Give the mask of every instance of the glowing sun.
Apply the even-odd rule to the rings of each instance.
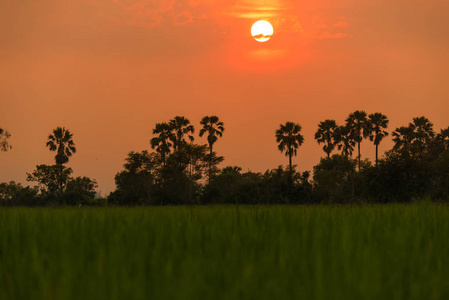
[[[263,20],[259,20],[253,24],[251,29],[251,33],[254,39],[259,42],[265,42],[269,40],[273,34],[273,29],[272,25],[268,22]]]

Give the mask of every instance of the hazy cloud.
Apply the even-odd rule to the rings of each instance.
[[[192,22],[193,18],[190,12],[186,11],[180,13],[173,18],[173,24],[176,25],[183,25]]]
[[[341,28],[347,28],[349,27],[349,23],[345,21],[345,19],[346,18],[342,17],[341,16],[340,21],[339,21],[333,25],[334,27]]]

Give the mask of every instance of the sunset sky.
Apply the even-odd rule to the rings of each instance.
[[[199,120],[206,115],[217,115],[225,124],[224,136],[214,146],[219,155],[225,156],[225,162],[220,166],[237,165],[246,170],[261,172],[289,162],[277,149],[274,133],[281,123],[292,121],[302,125],[305,141],[293,161],[300,171],[311,170],[325,154],[313,138],[318,122],[334,118],[340,125],[352,111],[381,112],[390,118],[389,132],[408,123],[415,117],[424,115],[432,121],[437,131],[449,126],[449,31],[448,20],[449,2],[438,0],[361,0],[307,1],[279,0],[275,1],[175,0],[30,0],[24,1],[3,1],[0,8],[0,126],[11,133],[12,150],[0,153],[0,182],[14,180],[26,185],[26,172],[32,172],[37,164],[54,164],[54,155],[45,146],[48,134],[58,126],[64,126],[71,131],[78,150],[68,164],[74,171],[74,176],[86,176],[96,179],[103,195],[115,190],[114,175],[119,172],[129,151],[151,150],[149,143],[155,123],[164,122],[178,115],[188,117],[199,132]],[[261,44],[252,38],[250,31],[252,23],[261,19],[269,21],[274,27],[274,34],[270,41]],[[362,157],[373,158],[375,149],[369,139],[362,142]],[[380,146],[381,153],[392,147],[391,134]],[[196,137],[196,142],[206,144],[206,138]]]

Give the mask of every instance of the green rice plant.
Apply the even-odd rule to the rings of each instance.
[[[0,299],[449,299],[449,206],[433,204],[414,204],[409,205],[361,206],[239,206],[92,208],[0,208]]]

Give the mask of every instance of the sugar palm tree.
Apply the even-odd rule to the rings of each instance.
[[[336,138],[337,142],[338,150],[341,150],[342,155],[347,156],[352,156],[356,143],[352,133],[349,127],[347,126],[339,126],[336,131]]]
[[[315,134],[315,139],[317,140],[318,144],[323,143],[324,143],[323,149],[325,153],[326,153],[329,158],[330,154],[336,146],[337,142],[337,137],[336,132],[338,129],[338,127],[335,120],[329,120],[329,119],[319,123],[317,132]]]
[[[435,133],[433,129],[433,123],[430,122],[426,117],[422,116],[423,117],[419,117],[413,118],[413,122],[409,126],[413,128],[414,134],[413,138],[414,136],[413,142],[412,144],[416,146],[420,151],[423,151],[434,137]]]
[[[414,130],[411,126],[402,126],[400,127],[395,129],[392,133],[394,145],[393,148],[395,150],[403,150],[408,151],[411,145],[413,140]]]
[[[281,124],[279,129],[275,133],[276,138],[276,142],[279,143],[278,148],[282,154],[285,150],[285,156],[289,156],[289,166],[291,172],[292,170],[292,155],[297,156],[297,149],[302,145],[304,141],[304,137],[300,133],[302,129],[300,125],[292,122],[286,122],[285,125]]]
[[[224,123],[220,121],[217,116],[213,115],[214,116],[207,116],[203,117],[200,123],[203,126],[198,135],[201,137],[207,132],[207,139],[209,147],[209,172],[208,177],[209,183],[211,179],[212,167],[213,150],[213,146],[218,139],[218,137],[222,137],[224,129]]]
[[[449,127],[445,129],[441,129],[441,131],[437,136],[438,141],[439,141],[444,145],[445,149],[449,149]]]
[[[376,153],[375,151],[376,164],[377,166],[378,160],[378,147],[380,143],[384,137],[388,136],[388,132],[384,130],[388,127],[389,120],[388,120],[387,116],[384,115],[380,113],[369,114],[369,123],[370,127],[369,134],[370,141],[374,142]]]
[[[62,165],[68,162],[70,157],[75,153],[76,153],[76,149],[75,144],[72,139],[73,135],[69,130],[64,127],[58,127],[52,131],[54,132],[48,136],[48,140],[45,146],[49,147],[50,151],[56,151],[57,153],[55,157],[55,161],[57,165]]]
[[[194,137],[189,133],[193,134],[195,130],[193,125],[191,125],[189,119],[186,118],[182,116],[177,116],[170,120],[169,125],[174,134],[172,136],[173,147],[175,151],[176,150],[179,149],[182,145],[186,143],[184,136],[187,135],[187,138],[192,142],[194,141]]]
[[[352,134],[351,134],[358,146],[358,167],[360,172],[361,155],[360,152],[360,145],[364,138],[369,137],[369,125],[366,112],[357,110],[349,115],[349,116],[346,120],[346,125],[350,130]]]
[[[152,149],[156,149],[157,152],[161,154],[161,158],[163,165],[165,165],[165,161],[166,155],[170,153],[172,144],[170,141],[174,139],[172,131],[170,125],[166,123],[157,123],[154,129],[153,130],[153,134],[157,136],[153,138],[150,141],[150,142]]]

